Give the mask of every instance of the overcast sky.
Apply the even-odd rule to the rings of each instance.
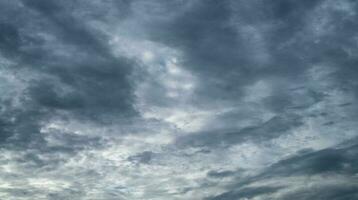
[[[358,1],[348,0],[0,0],[0,199],[7,200],[254,200],[358,200]]]

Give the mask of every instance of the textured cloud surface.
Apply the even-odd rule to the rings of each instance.
[[[86,0],[0,0],[0,199],[13,200],[49,199],[108,200],[188,200],[290,200],[358,200],[358,2],[350,0]]]

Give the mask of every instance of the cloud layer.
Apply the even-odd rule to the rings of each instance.
[[[85,200],[138,199],[186,199],[219,200],[249,199],[348,200],[358,198],[358,132],[358,108],[356,104],[358,96],[358,37],[357,2],[348,0],[337,1],[331,0],[249,0],[205,0],[132,0],[85,0],[65,1],[43,0],[0,1],[0,135],[0,199],[81,199]]]

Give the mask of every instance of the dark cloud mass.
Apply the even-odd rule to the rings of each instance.
[[[138,199],[266,200],[270,199],[327,200],[345,200],[358,199],[358,123],[357,107],[358,89],[358,2],[350,0],[219,0],[82,0],[66,1],[44,0],[0,0],[0,199],[18,200],[39,199],[81,199],[85,200]]]

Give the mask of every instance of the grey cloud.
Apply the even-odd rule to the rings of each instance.
[[[268,168],[266,173],[264,173],[261,175],[265,177],[270,176],[291,176],[303,174],[304,175],[309,175],[330,173],[343,174],[349,174],[351,175],[356,173],[358,169],[358,163],[354,160],[358,152],[358,147],[355,140],[354,143],[346,147],[340,147],[324,149],[319,151],[309,152],[304,152],[291,158],[286,159],[282,160]]]
[[[305,175],[326,173],[353,174],[357,173],[358,167],[357,163],[354,158],[357,156],[358,150],[357,144],[353,146],[341,149],[326,149],[319,151],[302,155],[297,156],[286,160],[283,160],[278,163],[273,165],[269,170],[271,172],[267,172],[267,175],[275,175],[286,176],[298,174],[305,174]]]
[[[234,192],[227,192],[217,196],[210,198],[206,198],[209,200],[222,200],[241,199],[245,199],[245,198],[249,199],[262,195],[273,193],[279,190],[281,188],[277,187],[256,187],[252,188],[244,188]]]
[[[357,40],[357,2],[346,0],[339,1],[329,0],[255,0],[249,1],[220,0],[186,0],[164,1],[121,0],[95,1],[16,0],[0,2],[0,82],[0,116],[0,198],[15,199],[149,199],[255,199],[356,199],[357,149],[356,135],[357,123]],[[169,73],[168,63],[174,65],[174,72]],[[315,187],[311,189],[304,186],[308,182]],[[345,146],[336,144],[346,141]],[[42,182],[49,184],[44,189]],[[172,90],[177,93],[170,97]],[[186,82],[190,83],[186,90]]]
[[[224,132],[220,131],[216,131],[199,133],[195,133],[178,138],[177,142],[178,146],[196,146],[203,147],[207,146],[212,147],[224,147],[242,143],[250,141],[259,142],[267,141],[278,137],[299,126],[302,125],[301,117],[294,115],[284,115],[282,116],[275,116],[259,125],[246,127],[240,130],[236,131],[228,131]],[[207,136],[210,135],[210,137]]]
[[[340,82],[344,80],[344,87],[352,88],[354,72],[349,63],[354,63],[355,58],[352,53],[356,48],[352,31],[356,25],[353,21],[355,17],[334,9],[334,3],[327,1],[304,1],[300,2],[288,1],[256,1],[248,2],[242,1],[238,2],[226,1],[214,2],[196,1],[190,5],[188,10],[183,11],[168,20],[157,21],[157,25],[148,24],[148,29],[153,32],[152,39],[180,49],[184,53],[183,60],[183,65],[197,75],[202,81],[196,90],[197,98],[194,102],[204,107],[207,103],[215,104],[239,101],[245,94],[242,88],[259,80],[284,80],[275,85],[275,93],[267,100],[269,105],[277,112],[281,112],[288,108],[295,107],[294,102],[291,98],[289,89],[306,84],[305,73],[315,65],[325,65],[339,69],[333,76],[343,76],[347,78],[339,78]],[[260,50],[256,48],[254,52],[248,49],[252,46],[249,40],[239,32],[247,27],[257,31],[263,36],[262,42],[270,58],[262,64],[257,64],[256,59],[251,57],[252,54],[260,54]],[[312,14],[317,17],[319,13],[321,17],[334,21],[331,29],[321,35],[315,36],[315,24],[311,21]],[[321,92],[311,91],[312,97],[316,99]],[[339,27],[345,29],[344,33],[338,32]],[[351,56],[347,57],[347,51],[351,51]],[[328,7],[332,4],[333,9]],[[328,8],[324,9],[326,4]]]
[[[39,70],[43,73],[46,73],[61,81],[57,86],[70,87],[76,94],[68,94],[68,97],[56,98],[57,96],[53,88],[49,86],[48,80],[38,80],[31,92],[36,96],[36,91],[41,92],[43,97],[35,97],[39,100],[39,104],[49,107],[64,108],[70,109],[74,107],[84,106],[87,110],[94,108],[94,112],[103,113],[108,113],[113,109],[119,109],[122,113],[127,112],[131,112],[131,85],[129,82],[130,69],[133,64],[125,58],[116,59],[111,53],[104,37],[84,25],[82,19],[76,19],[66,6],[53,1],[24,1],[26,9],[32,9],[39,13],[43,16],[41,17],[35,15],[29,17],[33,19],[31,22],[35,27],[48,26],[45,33],[53,36],[59,39],[53,44],[43,40],[41,37],[36,39],[43,42],[37,42],[26,41],[26,38],[31,38],[39,30],[31,30],[31,27],[27,30],[18,31],[20,23],[8,25],[12,29],[5,29],[8,33],[9,31],[16,32],[11,37],[4,35],[11,48],[18,46],[17,56],[23,61],[20,65],[31,67],[32,70]],[[53,53],[58,50],[50,51],[47,48],[62,42],[75,47],[69,47],[63,51],[73,52],[73,57],[64,57]],[[45,96],[52,93],[52,96],[47,96],[48,100],[44,102]],[[10,52],[7,48],[4,52]]]
[[[238,3],[234,3],[230,1],[211,2],[199,1],[195,1],[188,10],[178,14],[176,18],[168,22],[164,21],[163,26],[153,30],[154,37],[159,41],[175,47],[180,47],[184,54],[183,62],[186,67],[192,70],[203,79],[202,85],[198,89],[198,93],[203,96],[202,102],[216,97],[216,101],[221,100],[230,100],[239,99],[243,94],[241,88],[263,78],[273,76],[281,76],[290,77],[292,81],[300,81],[300,76],[308,66],[300,57],[296,52],[301,51],[292,45],[291,49],[278,49],[279,45],[283,45],[293,38],[297,37],[295,33],[299,32],[300,28],[292,28],[300,25],[296,22],[303,20],[304,15],[293,14],[300,13],[297,9],[286,9],[285,7],[296,7],[301,8],[305,12],[313,9],[316,3],[268,2],[263,5],[258,4],[264,17],[254,20],[250,20],[250,9],[244,2]],[[239,29],[247,27],[259,27],[266,22],[273,25],[265,36],[264,41],[272,42],[273,44],[268,44],[268,51],[274,58],[269,62],[263,64],[266,66],[271,66],[262,68],[257,66],[256,60],[250,58],[250,54],[260,53],[247,50],[251,45],[249,40],[242,36]],[[234,9],[244,7],[249,9],[244,12],[237,11]],[[286,20],[289,15],[292,15],[291,20]],[[281,36],[287,30],[286,37]],[[269,36],[277,37],[276,41]],[[251,12],[256,12],[253,7]]]
[[[20,40],[18,30],[12,25],[8,23],[1,23],[0,25],[1,29],[0,36],[0,43],[1,41],[0,49],[4,49],[3,53],[8,55],[9,56],[11,55],[16,56],[14,55],[18,49],[20,45]]]
[[[49,21],[59,37],[71,44],[81,46],[84,50],[101,55],[106,57],[110,54],[107,47],[103,43],[100,39],[100,35],[96,35],[92,32],[86,28],[84,24],[77,22],[76,18],[72,17],[73,13],[69,13],[65,6],[67,5],[65,4],[62,5],[57,2],[53,1],[42,1],[44,0],[30,1],[24,0],[23,3],[29,8],[39,12],[47,22],[47,20]]]
[[[128,159],[128,160],[134,163],[145,164],[149,164],[155,155],[156,154],[150,151],[145,151],[141,153],[133,156],[129,156]]]
[[[16,5],[11,4],[5,5],[19,16],[13,20],[5,20],[13,14],[5,12],[0,27],[0,50],[3,56],[13,62],[10,71],[21,79],[29,79],[27,88],[21,101],[24,105],[23,110],[10,108],[1,115],[8,116],[1,121],[2,137],[5,139],[17,132],[19,141],[28,141],[24,138],[38,138],[39,127],[38,123],[47,118],[57,111],[67,111],[81,120],[91,120],[101,122],[110,122],[117,116],[134,116],[132,86],[129,77],[134,64],[126,58],[117,58],[113,56],[106,42],[106,38],[85,25],[85,20],[74,16],[68,4],[51,1],[22,1],[23,7],[19,1]],[[13,118],[15,122],[9,122],[8,118]],[[26,74],[26,70],[30,70],[31,74]],[[53,36],[53,40],[46,39]]]
[[[209,171],[207,174],[208,177],[219,178],[228,177],[234,175],[235,173],[236,172],[232,171],[226,170],[228,171]]]
[[[314,199],[321,200],[328,199],[347,200],[354,199],[358,197],[357,188],[358,190],[357,186],[343,186],[335,185],[337,186],[320,187],[318,188],[306,189],[299,191],[297,191],[287,195],[282,198],[283,200],[294,199],[302,200],[305,199]]]
[[[264,170],[265,171],[254,176],[245,176],[240,173],[240,171],[231,173],[231,177],[233,177],[237,180],[235,184],[227,186],[230,190],[214,197],[208,199],[241,198],[245,197],[250,198],[262,195],[259,191],[252,193],[252,196],[240,196],[243,194],[241,190],[246,189],[245,186],[251,184],[256,184],[265,183],[265,181],[271,181],[280,180],[280,178],[291,178],[300,182],[299,178],[304,177],[308,178],[321,175],[328,180],[333,180],[333,184],[325,185],[325,182],[312,183],[313,185],[310,189],[306,188],[304,183],[301,187],[297,182],[296,188],[280,197],[279,199],[290,199],[294,198],[301,199],[349,199],[354,197],[358,194],[355,191],[357,187],[355,177],[350,177],[357,173],[358,167],[356,159],[358,152],[356,140],[348,145],[340,146],[333,148],[324,149],[319,151],[315,151],[309,150],[300,152],[291,158],[284,159],[272,165]],[[285,186],[285,182],[281,182],[276,181],[278,185],[271,185],[267,193],[279,193],[279,189],[290,188],[289,181]],[[263,191],[264,199],[273,199],[270,195]],[[335,181],[338,176],[343,176],[343,182]],[[321,192],[326,190],[330,192]]]
[[[14,109],[10,107],[10,109],[5,111],[1,113],[4,118],[3,121],[5,122],[1,128],[1,134],[2,136],[1,145],[12,146],[16,148],[33,145],[36,146],[36,144],[41,144],[42,138],[38,135],[40,127],[39,122],[46,117],[46,114],[33,108],[32,107],[24,111],[18,109]],[[15,142],[15,146],[13,143],[11,142]]]

